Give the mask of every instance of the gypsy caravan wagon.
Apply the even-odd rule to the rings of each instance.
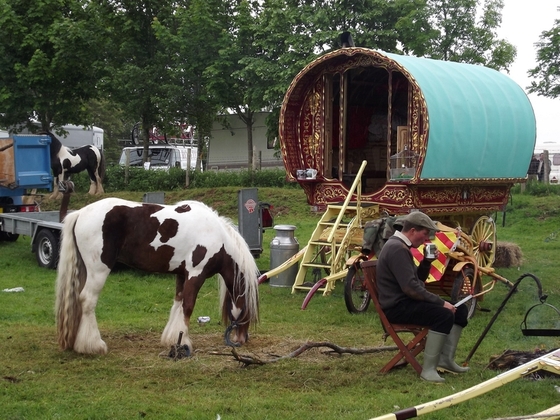
[[[292,290],[331,292],[335,280],[347,277],[348,257],[360,248],[364,222],[382,214],[402,215],[420,209],[451,230],[458,229],[458,241],[464,257],[475,259],[476,272],[480,266],[491,274],[495,245],[495,226],[489,215],[504,208],[508,202],[511,186],[525,180],[536,139],[536,124],[532,107],[524,91],[506,75],[486,67],[385,53],[364,48],[348,47],[331,52],[313,61],[296,76],[285,95],[280,118],[280,143],[288,179],[299,182],[306,194],[308,202],[324,213],[308,245],[298,257],[302,262]]]

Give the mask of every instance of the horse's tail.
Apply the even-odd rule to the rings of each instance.
[[[81,318],[82,312],[79,296],[86,279],[86,270],[75,240],[74,229],[79,216],[79,210],[68,214],[65,218],[62,231],[62,237],[58,267],[58,273],[56,283],[56,297],[55,312],[57,328],[58,342],[62,350],[73,348]]]
[[[237,266],[233,288],[245,296],[245,302],[244,315],[241,317],[244,322],[254,323],[258,323],[259,319],[259,306],[258,283],[259,270],[245,240],[233,226],[232,222],[225,218],[221,219],[226,223],[229,234],[234,241],[233,258]],[[226,300],[227,290],[223,285],[223,279],[220,283],[220,302],[222,309],[222,320],[226,326],[229,320],[229,314],[226,309],[228,304]]]

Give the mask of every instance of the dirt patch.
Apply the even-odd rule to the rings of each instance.
[[[105,334],[104,338],[109,348],[110,353],[123,358],[139,358],[144,359],[157,358],[167,353],[172,349],[161,345],[160,340],[160,335],[153,332],[148,332],[144,334],[136,333],[113,333]],[[257,360],[268,361],[285,356],[302,346],[306,342],[288,337],[278,337],[266,335],[253,334],[245,345],[235,348],[238,354],[247,355]],[[232,353],[232,348],[224,344],[223,333],[198,333],[191,336],[194,349],[191,357],[215,359],[213,363],[218,363],[217,358],[221,359],[221,363],[226,364],[237,363]],[[297,356],[298,360],[315,363],[321,359],[328,358],[327,354],[332,353],[332,350],[326,347],[310,348]]]

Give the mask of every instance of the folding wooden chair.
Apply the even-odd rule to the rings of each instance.
[[[379,303],[376,280],[376,260],[362,261],[361,265],[364,275],[364,281],[370,296],[373,301],[385,332],[385,341],[388,335],[391,337],[399,349],[399,353],[392,358],[379,372],[386,373],[394,367],[408,363],[420,374],[423,368],[418,362],[415,357],[424,349],[429,327],[411,324],[393,324],[389,322],[382,309]],[[413,339],[407,344],[404,343],[399,334],[410,333],[414,334]]]

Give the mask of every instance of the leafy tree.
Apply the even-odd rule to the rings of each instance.
[[[210,94],[207,87],[209,82],[206,70],[216,59],[219,53],[225,33],[228,27],[229,15],[226,5],[220,0],[191,0],[186,6],[175,9],[176,25],[172,27],[162,25],[160,21],[153,22],[157,37],[167,49],[167,53],[171,60],[171,71],[172,87],[167,93],[166,107],[170,115],[176,115],[177,120],[186,121],[195,126],[198,138],[199,159],[206,154],[206,143],[204,139],[210,136],[212,126],[219,108],[218,98]]]
[[[242,1],[231,1],[231,20],[223,47],[215,62],[207,71],[211,78],[209,87],[216,97],[220,98],[223,107],[234,111],[247,126],[249,167],[252,167],[252,126],[254,113],[263,109],[272,111],[268,122],[270,138],[277,135],[278,111],[287,88],[297,73],[307,64],[321,54],[339,46],[340,32],[351,30],[357,45],[379,48],[395,51],[397,46],[397,34],[393,27],[408,5],[408,0],[399,0],[388,2],[384,0],[340,1],[293,0],[265,0],[261,2]]]
[[[529,76],[535,79],[529,88],[529,92],[538,94],[545,97],[556,98],[560,96],[560,20],[555,20],[553,27],[549,30],[542,33],[540,37],[540,41],[537,45],[537,66],[528,72]]]
[[[123,145],[119,141],[125,139],[130,141],[131,132],[130,128],[134,125],[135,121],[126,116],[124,112],[118,106],[106,99],[90,100],[86,105],[93,125],[104,128],[104,153],[106,161],[110,164],[118,162],[121,154]]]
[[[262,91],[258,72],[254,67],[247,65],[247,61],[263,53],[254,43],[256,20],[262,8],[258,3],[245,0],[227,2],[229,7],[228,13],[229,19],[226,24],[223,35],[220,39],[220,48],[215,61],[207,68],[205,73],[208,81],[208,89],[219,100],[223,112],[233,111],[243,122],[247,128],[248,167],[250,171],[253,167],[253,144],[252,137],[254,118],[254,114],[265,106],[262,96]]]
[[[503,0],[431,0],[414,0],[415,7],[404,17],[399,20],[396,26],[405,53],[442,60],[479,64],[496,69],[508,69],[514,60],[516,53],[516,48],[504,40],[497,38],[496,29],[501,25],[501,11],[503,7]]]
[[[132,0],[97,0],[96,8],[107,28],[111,40],[105,48],[107,65],[110,75],[104,80],[103,87],[113,102],[128,116],[141,122],[144,142],[144,162],[148,158],[149,132],[154,127],[163,132],[167,132],[178,123],[175,110],[170,110],[169,103],[170,99],[169,94],[177,87],[174,83],[172,61],[167,48],[156,35],[154,21],[160,25],[172,27],[176,24],[174,13],[180,3],[169,0],[140,1]]]
[[[397,33],[395,29],[395,25],[399,18],[408,13],[412,8],[410,0],[395,0],[391,1],[381,0],[330,0],[326,1],[312,0],[285,0],[286,13],[293,15],[292,20],[295,24],[292,32],[299,36],[298,44],[304,43],[311,46],[316,55],[340,47],[339,38],[341,33],[346,31],[351,32],[356,46],[381,49],[385,51],[393,52],[397,51]]]
[[[43,130],[51,129],[53,125],[60,126],[69,123],[90,125],[91,121],[84,103],[98,95],[96,87],[104,72],[100,55],[102,40],[96,15],[91,13],[89,1],[83,0],[31,0],[27,2],[16,0],[0,0],[0,24],[3,34],[0,40],[0,119],[0,126],[11,127],[26,125],[34,130],[30,122],[33,118],[40,122]]]

